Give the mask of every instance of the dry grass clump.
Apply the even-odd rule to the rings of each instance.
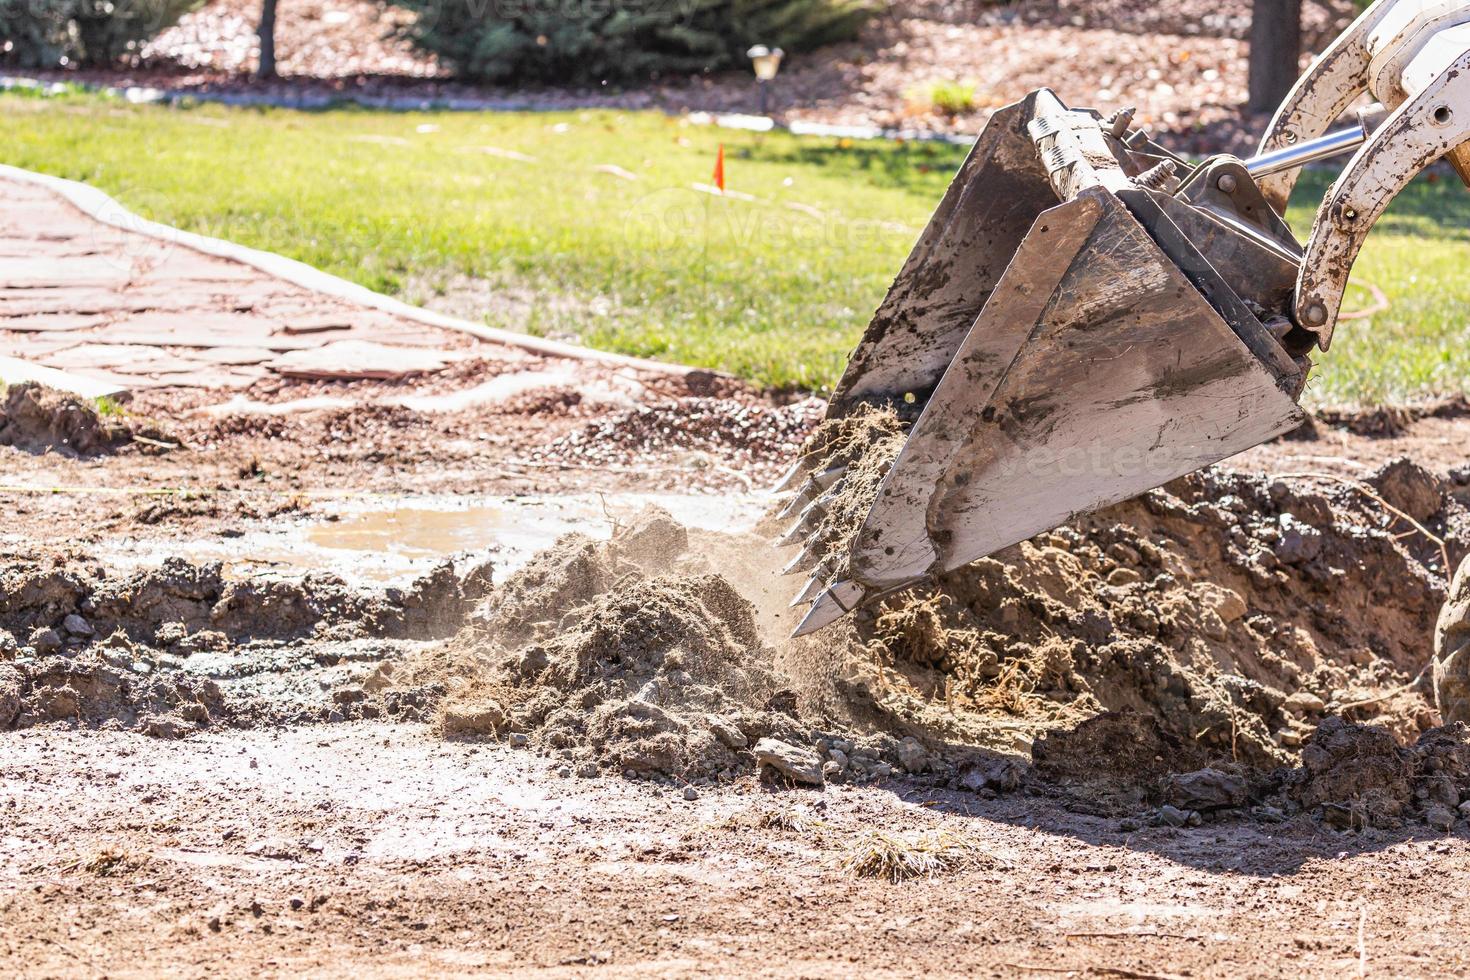
[[[86,856],[80,856],[62,867],[63,871],[71,872],[80,871],[101,877],[109,877],[123,874],[141,867],[144,863],[144,859],[125,850],[108,846]]]
[[[939,831],[902,835],[873,831],[865,834],[843,860],[841,869],[852,877],[882,879],[894,883],[922,877],[931,877],[954,869],[971,860],[980,849],[976,841],[947,831]]]

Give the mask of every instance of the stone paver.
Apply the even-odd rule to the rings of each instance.
[[[247,265],[96,221],[47,188],[0,178],[0,354],[128,389],[177,386],[238,391],[270,376],[394,378],[407,373],[432,372],[465,357],[538,364],[541,360],[517,348],[409,320],[306,289]]]

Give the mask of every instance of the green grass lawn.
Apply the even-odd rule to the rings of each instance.
[[[484,114],[145,107],[80,94],[47,100],[0,95],[8,130],[0,161],[95,184],[149,218],[291,256],[372,288],[434,305],[434,294],[475,279],[518,301],[482,303],[474,312],[491,323],[576,339],[592,346],[727,370],[768,386],[822,391],[830,385],[965,153],[962,148],[931,144],[863,143],[715,130],[652,113],[595,112]],[[1385,221],[1359,263],[1357,279],[1382,288],[1393,306],[1383,315],[1344,324],[1312,387],[1317,403],[1394,400],[1465,390],[1470,371],[1469,195],[1455,183],[1417,184]],[[717,198],[691,188],[710,181],[717,145],[725,144],[727,187],[757,200]],[[1323,193],[1325,181],[1314,177],[1298,200]],[[1311,219],[1310,201],[1291,214],[1299,228]],[[1367,292],[1354,288],[1348,305],[1367,303]]]

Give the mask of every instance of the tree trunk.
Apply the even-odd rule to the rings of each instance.
[[[262,6],[258,32],[260,54],[257,72],[257,77],[265,79],[276,77],[275,36],[275,28],[277,0],[262,0]]]
[[[1248,110],[1253,113],[1272,113],[1290,91],[1298,77],[1302,41],[1301,24],[1301,0],[1253,0],[1249,58],[1249,93]]]

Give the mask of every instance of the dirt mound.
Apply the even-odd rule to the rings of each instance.
[[[4,400],[0,407],[0,446],[10,446],[34,453],[55,452],[73,456],[89,456],[107,452],[130,441],[131,435],[126,427],[116,420],[102,416],[93,402],[68,393],[51,390],[31,381],[4,388]]]
[[[445,704],[442,723],[446,734],[522,735],[534,746],[559,753],[570,761],[642,775],[693,777],[732,772],[742,764],[739,754],[759,738],[773,734],[806,740],[794,715],[795,701],[771,667],[773,652],[761,641],[753,607],[720,575],[679,573],[688,547],[687,532],[664,513],[650,509],[603,545],[573,534],[538,556],[491,597],[473,626],[471,642],[479,662]]]
[[[1005,708],[1017,716],[1052,715],[1060,704],[1084,713],[1132,710],[1148,714],[1171,738],[1263,767],[1287,761],[1323,712],[1337,708],[1380,719],[1402,737],[1412,737],[1433,723],[1427,703],[1419,691],[1353,708],[1349,706],[1412,680],[1424,668],[1436,617],[1446,595],[1438,546],[1367,495],[1350,486],[1324,489],[1308,481],[1270,480],[1214,468],[987,558],[862,615],[860,627],[920,687],[976,707]],[[1460,519],[1458,503],[1394,463],[1375,479],[1382,489],[1427,521]]]
[[[758,768],[757,742],[772,738],[783,747],[769,758],[807,757],[821,780],[875,779],[899,771],[952,775],[956,767],[934,757],[914,740],[879,732],[862,735],[815,707],[816,700],[777,665],[783,654],[766,641],[760,612],[719,569],[735,575],[750,563],[749,541],[717,560],[708,542],[694,543],[687,529],[652,507],[601,543],[573,534],[540,555],[488,597],[462,637],[393,669],[385,696],[396,689],[438,685],[449,691],[441,710],[441,729],[447,737],[502,737],[564,759],[570,770],[586,777],[604,771],[679,781],[728,779]],[[772,763],[774,778],[788,778]]]
[[[148,735],[174,738],[200,727],[229,722],[232,714],[221,687],[212,679],[176,671],[156,672],[149,662],[138,658],[130,644],[122,637],[70,656],[55,655],[37,658],[20,658],[9,664],[0,661],[0,730],[51,722],[76,722],[90,726],[137,729]]]
[[[218,563],[199,565],[175,558],[154,569],[117,576],[82,559],[38,561],[7,556],[0,576],[0,730],[52,722],[135,729],[172,738],[212,725],[377,717],[423,720],[445,692],[434,687],[397,690],[373,704],[362,686],[345,682],[355,670],[340,666],[366,656],[398,655],[391,641],[420,641],[454,635],[491,588],[488,563],[459,570],[446,561],[405,589],[359,592],[333,576],[267,577],[238,581],[225,578]]]
[[[54,557],[41,560],[6,554],[0,576],[0,628],[41,654],[88,645],[93,637],[122,633],[133,641],[187,650],[199,635],[215,634],[230,642],[258,639],[286,639],[317,635],[426,638],[453,634],[461,625],[467,612],[489,592],[491,570],[488,563],[459,572],[450,561],[441,564],[407,588],[379,594],[360,591],[333,575],[313,573],[302,576],[258,576],[248,580],[226,579],[220,563],[195,564],[180,558],[167,558],[160,567],[119,576],[83,558]]]
[[[1470,798],[1470,731],[1462,723],[1426,731],[1412,746],[1403,746],[1384,728],[1349,723],[1339,718],[1329,718],[1310,736],[1302,752],[1302,766],[1284,775],[1284,796],[1329,824],[1344,827],[1395,827],[1414,817],[1447,830],[1455,822],[1461,802]]]

